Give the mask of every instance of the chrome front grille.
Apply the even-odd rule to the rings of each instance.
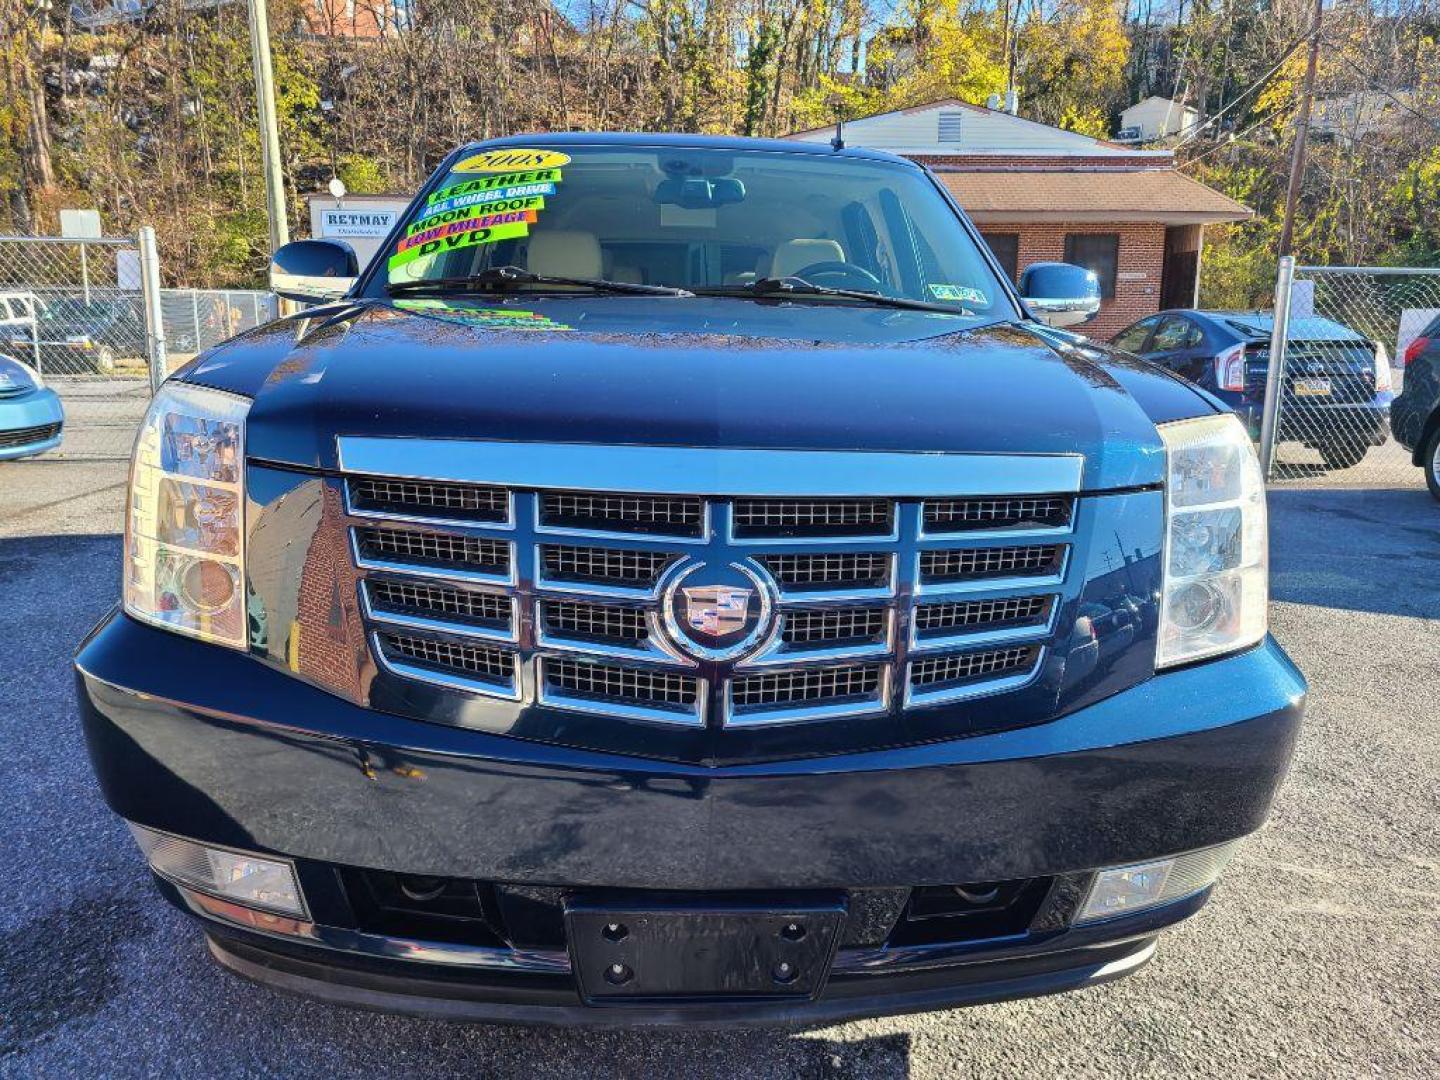
[[[672,714],[677,722],[701,723],[701,683],[695,678],[651,669],[590,661],[545,657],[540,660],[540,701],[553,705],[606,712],[636,710],[641,719],[653,719],[653,713]]]
[[[950,629],[966,629],[1028,621],[1040,617],[1051,599],[1044,596],[1028,596],[1018,598],[925,604],[918,607],[915,616],[916,629],[921,633]]]
[[[741,538],[887,536],[892,529],[894,503],[890,500],[866,499],[790,500],[786,499],[736,499],[733,505],[732,522],[735,536]]]
[[[379,458],[360,475],[346,475],[343,490],[362,603],[377,661],[392,675],[566,712],[695,728],[758,727],[843,717],[882,716],[1025,687],[1036,679],[1054,638],[1060,605],[1079,588],[1066,577],[1084,504],[1070,495],[870,496],[828,488],[822,496],[764,493],[764,466],[724,473],[743,489],[730,495],[644,490],[627,493],[519,483],[502,469],[491,484],[475,469],[427,482],[375,476]],[[697,649],[682,633],[724,613],[712,609],[716,568],[749,576],[760,628],[734,659]],[[588,451],[547,446],[548,480],[570,453],[582,472]],[[616,474],[644,489],[644,468]],[[865,456],[853,469],[856,484],[866,482]],[[408,439],[389,451],[401,463]]]
[[[510,650],[483,644],[381,632],[376,637],[384,660],[393,669],[433,681],[436,676],[445,675],[459,676],[504,691],[506,696],[512,695],[517,686],[515,653]]]
[[[920,557],[920,577],[922,582],[960,581],[1004,577],[1040,577],[1058,574],[1066,550],[1061,544],[924,551]]]
[[[358,513],[400,517],[415,517],[487,523],[505,523],[509,517],[508,491],[499,487],[380,477],[352,477],[347,481],[350,506]]]
[[[876,642],[884,640],[889,612],[883,608],[841,608],[788,611],[783,615],[781,637],[786,644],[800,647],[849,642]]]
[[[382,528],[361,528],[356,533],[359,553],[363,559],[441,568],[448,567],[481,571],[501,575],[508,573],[511,561],[509,543],[484,538],[444,532]]]
[[[932,657],[914,661],[910,665],[909,681],[911,688],[927,688],[939,685],[952,685],[1026,671],[1033,664],[1038,650],[1033,646],[1018,646],[940,657]]]
[[[382,617],[401,616],[508,629],[512,622],[513,601],[505,596],[423,581],[403,581],[380,578],[366,581],[365,590],[371,612]]]
[[[1069,525],[1074,499],[1064,496],[1027,497],[927,500],[924,505],[923,521],[926,532],[937,533],[1002,529],[1007,530],[1060,528]]]
[[[835,553],[776,554],[760,556],[759,560],[774,577],[783,590],[808,591],[886,588],[890,582],[893,556],[887,553]]]
[[[539,606],[541,623],[546,631],[558,636],[632,643],[644,641],[648,636],[648,619],[643,609],[595,603],[563,600],[541,600]]]
[[[788,710],[822,709],[832,715],[860,711],[872,711],[885,705],[886,668],[879,664],[824,667],[744,676],[732,681],[730,688],[730,716],[743,725],[753,714],[761,714],[772,720],[782,719]]]
[[[594,583],[641,589],[653,588],[663,571],[676,559],[675,554],[640,550],[608,549],[596,546],[547,545],[541,547],[543,568],[546,578],[558,582]]]
[[[540,497],[540,526],[572,531],[619,531],[694,537],[700,537],[703,527],[704,503],[699,498],[577,492],[544,492]]]

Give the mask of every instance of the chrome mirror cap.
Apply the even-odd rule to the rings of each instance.
[[[358,259],[353,248],[343,241],[328,239],[312,239],[291,242],[278,249],[271,258],[269,277],[271,290],[283,298],[304,303],[324,303],[342,298],[352,289],[359,275]]]
[[[1028,266],[1020,277],[1019,288],[1031,315],[1048,325],[1061,328],[1082,324],[1095,317],[1101,306],[1101,291],[1097,275],[1087,268],[1062,262],[1041,262]]]

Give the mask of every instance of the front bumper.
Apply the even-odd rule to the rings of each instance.
[[[239,654],[150,628],[117,614],[98,627],[77,656],[82,716],[93,763],[109,806],[128,820],[198,840],[294,858],[306,888],[342,867],[500,882],[522,887],[706,891],[888,888],[1076,875],[1227,842],[1259,827],[1288,763],[1304,706],[1305,681],[1272,640],[1236,656],[1171,672],[1048,724],[982,736],[872,752],[714,768],[606,754],[409,720],[357,707]],[[801,1004],[699,1009],[726,1022],[799,1020],[923,1008],[1066,989],[1124,972],[1159,926],[1190,914],[1205,898],[1199,895],[1151,912],[1082,929],[1053,926],[995,940],[900,954],[882,946],[838,956],[830,984],[818,999]],[[333,939],[281,944],[201,911],[227,965],[294,989],[404,1011],[570,1022],[582,1006],[569,974],[530,972],[458,976],[402,941],[356,968],[361,950]],[[892,963],[927,973],[889,985],[872,981],[841,992],[845,979],[896,974]],[[315,913],[315,922],[343,928],[346,916],[340,902]],[[531,1009],[524,1017],[498,1008],[497,1001]],[[672,1010],[640,1010],[654,1022]]]
[[[0,437],[9,432],[38,429],[48,429],[63,424],[63,410],[59,397],[50,388],[42,388],[9,398],[0,398]],[[53,435],[27,440],[16,445],[5,445],[9,440],[0,439],[0,461],[39,454],[59,446],[63,436],[58,428]]]
[[[1154,956],[1157,930],[1191,915],[1208,898],[1204,895],[1174,904],[1153,918],[1131,920],[1128,935],[1110,927],[1117,939],[1059,949],[1034,948],[1001,956],[976,954],[961,962],[899,966],[894,970],[842,970],[839,961],[818,998],[796,1001],[682,1001],[633,1005],[587,1005],[577,998],[570,975],[540,976],[492,970],[455,977],[453,973],[402,961],[386,965],[344,954],[298,949],[225,929],[207,929],[211,953],[221,965],[243,977],[281,991],[351,1007],[437,1019],[500,1023],[538,1023],[588,1027],[681,1026],[692,1028],[776,1025],[819,1026],[866,1017],[928,1011],[1039,996],[1099,985],[1137,971]]]

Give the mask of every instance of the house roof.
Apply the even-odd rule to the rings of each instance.
[[[1254,214],[1248,207],[1172,169],[1018,170],[937,170],[937,176],[977,224],[1008,222],[1131,223],[1202,224],[1246,220]]]
[[[845,120],[845,143],[908,156],[992,155],[1007,156],[1021,155],[1060,159],[1068,157],[1148,154],[1168,157],[1169,152],[1142,151],[950,97],[915,106]],[[789,141],[828,143],[834,132],[833,123],[821,127],[793,132],[784,137]]]

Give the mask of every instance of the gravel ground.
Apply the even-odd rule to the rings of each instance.
[[[584,1033],[432,1023],[353,1012],[279,996],[222,972],[208,960],[196,928],[155,898],[128,834],[100,803],[74,717],[68,659],[76,642],[117,595],[122,467],[79,463],[0,463],[0,639],[6,660],[0,687],[0,827],[8,872],[0,875],[0,1074],[8,1076],[143,1075],[522,1076],[530,1080],[562,1076],[1329,1076],[1440,1076],[1440,712],[1440,510],[1422,490],[1281,490],[1272,495],[1275,632],[1310,677],[1314,694],[1298,757],[1268,827],[1245,846],[1210,906],[1165,936],[1155,962],[1127,980],[1065,996],[791,1033]]]

